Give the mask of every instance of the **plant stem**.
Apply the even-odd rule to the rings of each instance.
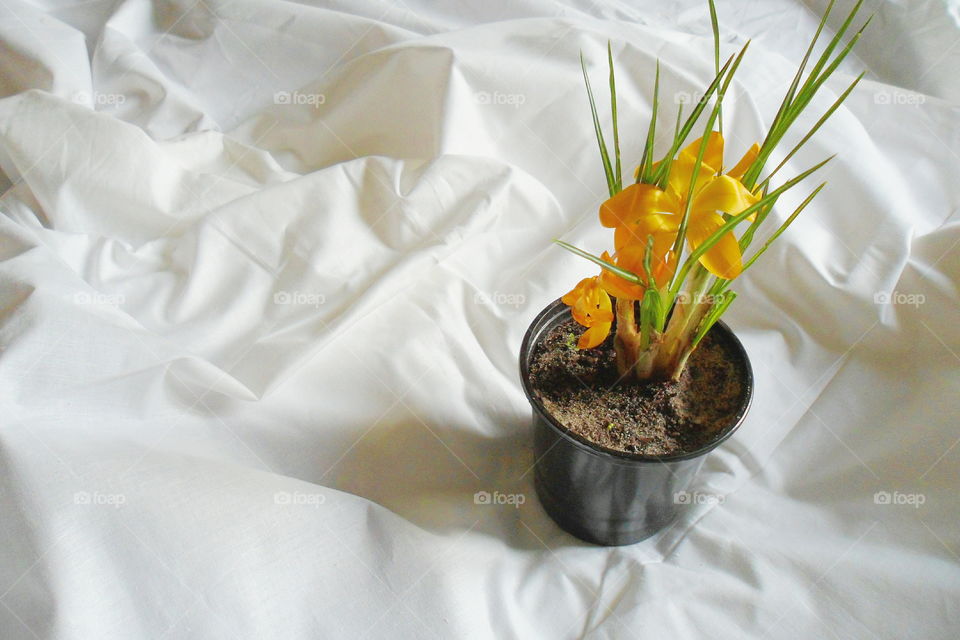
[[[643,351],[643,342],[641,333],[638,329],[635,317],[635,301],[617,298],[616,303],[616,331],[614,342],[618,372],[622,378],[628,378],[634,374],[634,366],[639,356]]]
[[[616,310],[617,328],[614,344],[618,369],[621,377],[628,378],[632,377],[641,382],[678,380],[689,357],[695,347],[693,340],[701,323],[713,307],[714,302],[711,296],[705,295],[711,284],[711,274],[700,264],[691,271],[688,290],[677,299],[664,332],[651,330],[646,340],[637,327],[634,301],[617,300]]]

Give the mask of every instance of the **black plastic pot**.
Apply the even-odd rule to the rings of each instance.
[[[729,345],[733,353],[742,360],[745,393],[739,409],[729,425],[720,431],[715,439],[700,449],[692,452],[660,457],[632,454],[603,448],[568,430],[552,417],[532,391],[529,378],[529,366],[535,345],[554,327],[570,318],[569,308],[558,300],[542,311],[531,324],[523,340],[520,356],[521,381],[533,411],[536,492],[545,510],[564,530],[583,540],[600,545],[624,545],[641,541],[670,525],[686,505],[682,493],[689,489],[707,454],[732,435],[745,419],[752,399],[754,383],[749,359],[740,341],[723,322],[718,322],[710,331]]]

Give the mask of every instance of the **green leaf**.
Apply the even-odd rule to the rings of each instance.
[[[715,77],[679,131],[659,168],[651,180],[651,184],[657,184],[660,188],[664,188],[669,174],[669,168],[673,158],[689,135],[700,115],[719,86],[728,68],[733,62],[736,56],[732,54],[720,71]]]
[[[763,142],[757,158],[746,173],[742,182],[749,189],[753,189],[769,157],[789,128],[810,102],[823,83],[828,79],[851,50],[869,23],[869,18],[838,55],[831,61],[831,56],[843,38],[859,11],[863,0],[858,1],[847,16],[840,28],[833,37],[798,90],[797,85],[834,4],[831,0],[793,81]]]
[[[561,240],[555,239],[554,242],[560,246],[575,254],[599,265],[604,269],[609,271],[634,284],[645,284],[640,276],[630,271],[617,266],[601,258],[587,252]]]
[[[647,182],[649,175],[652,170],[653,164],[654,145],[656,125],[659,108],[659,91],[660,71],[659,58],[656,63],[655,78],[651,117],[648,126],[647,135],[642,158],[636,182]]]
[[[743,265],[742,271],[746,271],[771,245],[793,222],[797,217],[801,213],[823,188],[827,182],[823,182],[814,189],[779,227],[757,252]]]
[[[718,74],[720,70],[720,37],[717,11],[714,0],[709,0],[709,6],[714,45],[715,71]],[[722,111],[720,111],[718,117],[718,131],[722,136],[723,130]]]
[[[707,120],[695,164],[693,169],[692,176],[698,176],[709,140],[709,135],[712,131],[713,124],[718,117],[723,98],[749,46],[749,40],[740,51],[725,77],[717,95],[717,100]],[[690,183],[683,214],[674,243],[673,250],[678,256],[683,247],[696,185],[695,177]]]
[[[620,151],[618,127],[616,91],[615,83],[614,66],[612,55],[612,49],[610,41],[608,39],[608,56],[609,78],[612,119],[615,161],[614,175],[616,192],[622,190],[621,155]]]
[[[835,34],[811,71],[804,85],[807,89],[811,82],[816,80],[832,54],[857,15],[863,3],[863,0],[858,0],[847,16],[840,28]],[[865,24],[860,31],[861,33],[867,25]],[[830,73],[825,73],[822,77],[826,77]],[[843,58],[838,56],[838,60]],[[870,19],[868,19],[867,24],[869,23]]]
[[[611,198],[616,192],[616,184],[606,144],[603,135],[597,111],[594,97],[590,83],[582,50],[580,56],[581,65],[586,88],[589,100],[596,137],[607,182],[609,191]]]
[[[737,296],[736,292],[732,291],[726,291],[722,296],[721,300],[715,303],[706,317],[702,320],[694,339],[691,348],[696,348],[700,342],[720,318]]]
[[[758,211],[754,220],[749,226],[747,230],[741,237],[739,241],[740,249],[742,253],[749,247],[757,230],[763,223],[770,212],[775,205],[777,199],[773,198],[765,207]],[[766,196],[767,191],[765,187],[762,198]]]
[[[831,0],[828,5],[818,25],[818,27],[809,45],[793,79],[790,86],[783,99],[776,115],[771,125],[770,130],[777,129],[793,100],[798,86],[811,55],[832,10],[835,0]]]
[[[658,329],[657,321],[660,315],[660,310],[662,303],[659,293],[655,288],[648,288],[645,292],[640,307],[641,344],[644,349],[649,345],[652,332]]]
[[[793,148],[769,175],[761,182],[761,186],[766,186],[772,178],[820,128],[840,106],[864,76],[866,72],[861,72],[854,80],[804,136]]]
[[[647,287],[656,289],[656,283],[653,275],[652,264],[652,260],[654,243],[654,239],[652,235],[648,235],[646,247],[644,255],[643,265],[647,279]]]
[[[801,98],[796,101],[798,103],[791,108],[796,111],[797,115],[804,109],[818,90],[835,71],[851,51],[862,35],[864,31],[872,20],[872,15],[850,40],[841,52],[827,67],[820,76],[815,79],[806,90],[801,92]]]

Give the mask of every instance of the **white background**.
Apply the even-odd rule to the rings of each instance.
[[[602,97],[608,38],[617,61],[625,164],[637,163],[659,57],[664,104],[671,110],[710,81],[713,62],[706,2],[327,2],[1,1],[0,10],[0,385],[0,638],[43,638],[954,638],[960,621],[960,534],[957,523],[960,224],[958,218],[960,10],[954,1],[868,1],[876,17],[861,45],[803,120],[809,125],[861,68],[869,76],[784,175],[839,152],[822,176],[831,183],[765,257],[736,284],[741,296],[726,316],[749,350],[757,380],[754,408],[740,432],[709,457],[684,519],[660,536],[626,548],[594,548],[565,535],[543,514],[532,488],[529,411],[515,369],[520,340],[533,315],[594,269],[549,243],[557,236],[599,253],[612,239],[595,219],[605,189],[576,56],[583,49]],[[825,2],[719,2],[725,54],[754,39],[724,113],[730,160],[763,135]],[[476,505],[477,491],[497,492],[523,504]],[[772,216],[781,221],[808,191],[796,191]]]

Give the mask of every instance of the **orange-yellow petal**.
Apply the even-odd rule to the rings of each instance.
[[[671,214],[650,214],[637,219],[634,223],[615,228],[614,242],[615,250],[619,252],[626,246],[632,244],[646,245],[648,236],[675,235],[679,226],[680,216]]]
[[[668,249],[663,260],[653,265],[653,274],[657,287],[661,289],[669,284],[678,266],[678,255],[673,251]]]
[[[679,202],[685,201],[689,195],[691,182],[694,178],[694,169],[696,165],[697,153],[685,150],[680,152],[676,159],[672,163],[667,183],[669,193]],[[693,191],[694,195],[718,172],[704,161],[700,166],[696,176],[696,183]]]
[[[633,283],[605,269],[601,272],[599,282],[601,287],[610,295],[618,299],[633,300],[639,300],[644,296],[645,286]],[[636,268],[636,264],[624,262],[623,258],[619,253],[617,258],[612,258],[608,252],[603,252],[601,258],[618,266],[638,274],[643,277],[642,264],[641,262],[639,272]]]
[[[593,348],[601,344],[609,335],[612,323],[606,322],[596,324],[585,331],[579,338],[577,346],[580,350]]]
[[[742,257],[737,239],[732,231],[724,234],[700,259],[701,264],[709,271],[716,276],[727,279],[732,279],[738,276],[742,270]],[[723,217],[715,213],[704,213],[690,219],[686,237],[692,251],[699,246],[724,224]]]
[[[601,276],[601,285],[611,296],[632,300],[641,300],[646,290],[647,277],[645,262],[647,247],[646,240],[642,242],[632,242],[624,246],[616,255],[615,264],[640,276],[644,281],[644,285],[635,284],[606,271]],[[677,267],[677,258],[671,249],[675,240],[675,233],[654,234],[653,253],[651,260],[652,274],[658,289],[666,285]]]
[[[594,276],[580,281],[574,289],[562,297],[561,301],[571,307],[571,315],[577,323],[589,328],[598,324],[613,322],[612,305],[608,294],[599,285],[599,276]]]
[[[600,208],[599,213],[601,224],[606,227],[613,228],[633,223],[636,219],[653,213],[676,210],[676,203],[666,192],[652,185],[646,184],[634,184],[627,187],[603,203]]]
[[[724,140],[721,134],[716,131],[711,131],[703,157],[702,163],[713,169],[714,174],[721,170],[723,163]],[[687,146],[680,152],[688,154],[695,160],[698,154],[703,139],[702,137]]]
[[[592,278],[584,278],[568,293],[561,297],[561,301],[568,306],[573,306],[580,298],[584,289]]]
[[[741,180],[746,172],[756,159],[759,153],[760,147],[759,143],[754,143],[747,151],[737,164],[726,174],[737,180]]]
[[[733,215],[737,215],[758,201],[757,197],[752,194],[741,182],[727,175],[721,175],[707,182],[696,196],[691,207],[691,217],[695,217],[702,212],[714,213],[718,211]]]

